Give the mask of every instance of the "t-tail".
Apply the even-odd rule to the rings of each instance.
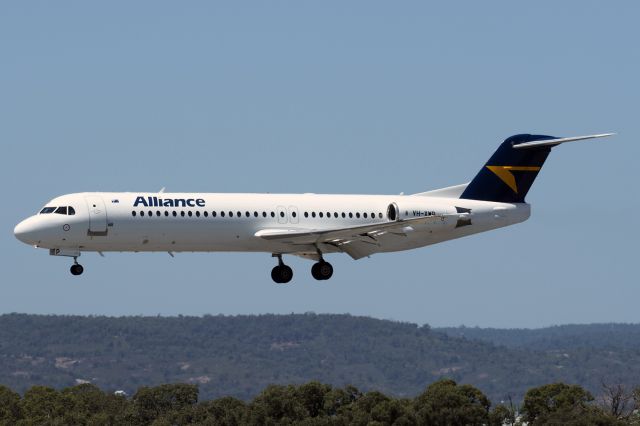
[[[459,198],[468,199],[512,203],[522,203],[543,165],[552,148],[563,143],[610,136],[614,133],[562,138],[544,135],[519,134],[507,138],[500,146],[485,165],[468,185]]]

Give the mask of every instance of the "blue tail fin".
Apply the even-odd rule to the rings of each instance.
[[[512,203],[524,202],[526,196],[545,161],[553,145],[546,145],[542,144],[526,149],[515,149],[514,145],[536,141],[559,140],[553,136],[541,135],[520,134],[509,137],[504,141],[485,165],[470,183],[459,198]]]

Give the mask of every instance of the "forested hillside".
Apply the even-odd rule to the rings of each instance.
[[[505,329],[469,327],[439,328],[434,330],[445,333],[453,337],[459,337],[479,340],[513,348],[536,348],[540,350],[553,350],[591,348],[611,348],[631,350],[640,350],[640,325],[632,324],[611,324],[568,325],[556,326],[538,329]]]
[[[199,385],[201,397],[207,399],[229,396],[250,400],[269,384],[294,384],[316,380],[336,386],[354,385],[364,391],[373,389],[398,397],[415,397],[432,382],[445,377],[476,386],[495,402],[510,396],[519,401],[528,388],[557,381],[582,385],[597,396],[602,382],[626,384],[631,387],[640,383],[640,351],[632,346],[596,344],[561,348],[522,344],[509,348],[467,337],[453,337],[425,326],[344,315],[318,315],[314,314],[286,315],[181,317],[120,317],[41,316],[12,314],[0,316],[0,383],[22,392],[36,383],[59,388],[89,381],[107,391],[124,390],[130,394],[140,387],[179,382]],[[631,332],[625,327],[611,330],[622,335],[611,340],[624,341],[623,335]],[[628,326],[637,333],[638,326]]]

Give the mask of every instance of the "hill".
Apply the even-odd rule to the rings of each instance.
[[[539,350],[556,350],[590,348],[598,349],[611,348],[633,350],[640,350],[640,325],[634,324],[623,324],[609,323],[607,324],[566,325],[535,329],[504,329],[471,327],[441,328],[435,329],[452,337],[478,340],[512,348],[535,348]]]
[[[490,340],[486,336],[500,336],[499,331],[487,332],[483,339],[479,328],[476,335],[455,335],[455,329],[436,331],[427,326],[345,315],[292,314],[288,315],[178,317],[118,317],[45,316],[9,314],[0,316],[0,383],[22,392],[34,384],[42,384],[60,388],[88,381],[106,390],[124,390],[130,393],[139,387],[174,382],[198,384],[202,398],[212,399],[227,395],[249,400],[269,384],[299,384],[314,380],[338,386],[352,384],[365,391],[373,389],[399,397],[412,397],[423,391],[428,384],[445,377],[476,386],[496,402],[510,396],[519,401],[527,389],[547,383],[559,381],[581,385],[598,395],[601,382],[635,385],[640,384],[640,351],[632,344],[623,344],[630,333],[638,333],[640,326],[613,327],[608,333],[618,335],[607,344],[600,341],[589,343],[599,325],[575,328],[575,340],[587,343],[571,346],[559,346],[552,342],[563,342],[563,336],[538,348],[526,330],[519,339],[518,333],[510,330],[499,339]]]

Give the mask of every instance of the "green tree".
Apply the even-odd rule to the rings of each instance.
[[[265,425],[276,424],[290,424],[294,422],[302,420],[307,416],[307,412],[300,399],[297,398],[296,391],[294,386],[269,385],[266,389],[261,392],[249,405],[246,419],[248,424]]]
[[[307,417],[316,417],[324,413],[324,401],[325,397],[331,390],[331,385],[322,384],[316,381],[313,381],[302,385],[297,388],[295,393],[297,398],[300,402],[307,412]]]
[[[585,411],[589,403],[593,401],[593,396],[581,387],[577,385],[569,385],[562,383],[553,383],[530,389],[526,392],[522,409],[525,420],[532,423],[540,423],[546,420],[549,415],[556,412],[579,414]]]
[[[25,392],[24,396],[20,402],[22,412],[24,413],[24,418],[28,423],[37,424],[50,424],[57,418],[61,419],[66,411],[60,394],[55,389],[44,386],[33,386]]]
[[[161,421],[167,421],[173,424],[177,423],[182,424],[190,422],[194,414],[194,407],[198,400],[198,389],[196,385],[184,384],[165,384],[154,387],[140,387],[132,399],[128,412],[125,417],[125,421],[136,424],[149,424],[156,420]]]
[[[512,425],[515,423],[516,414],[511,408],[506,406],[501,403],[493,408],[489,414],[489,425],[493,426]]]
[[[323,406],[326,414],[330,416],[334,416],[343,411],[345,407],[350,406],[355,401],[362,396],[362,393],[354,386],[349,385],[344,388],[335,388],[325,394]]]
[[[125,409],[127,404],[126,398],[105,393],[96,386],[92,384],[81,384],[76,386],[65,388],[60,392],[63,405],[65,408],[64,421],[68,424],[87,424],[91,423],[104,424],[113,424]]]
[[[234,426],[242,424],[247,408],[246,404],[241,400],[231,397],[224,397],[219,399],[200,403],[196,408],[196,413],[195,418],[198,423],[224,426]]]
[[[528,390],[525,396],[522,410],[525,421],[532,425],[558,424],[573,425],[615,425],[621,423],[613,416],[609,415],[592,403],[594,399],[590,393],[577,385],[569,385],[562,383],[555,383],[545,385]]]
[[[376,404],[371,410],[371,419],[375,422],[379,422],[386,425],[402,425],[415,424],[416,422],[415,416],[409,400],[390,399]]]
[[[20,405],[20,395],[7,387],[0,385],[0,425],[11,425],[16,423],[22,417],[22,413]]]
[[[442,425],[483,425],[488,423],[490,402],[481,391],[470,385],[457,385],[455,381],[448,379],[443,379],[432,384],[420,395],[414,401],[414,406],[418,423],[437,426]]]

